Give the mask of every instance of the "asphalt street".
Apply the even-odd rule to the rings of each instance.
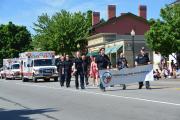
[[[76,90],[74,86],[74,81],[71,82],[71,88],[60,87],[58,82],[40,82],[36,83],[28,82],[23,83],[21,80],[4,80],[0,79],[0,120],[180,120],[180,79],[174,80],[173,79],[167,80],[161,80],[152,82],[151,84],[152,90],[147,90],[144,88],[140,90],[138,88],[138,84],[132,84],[127,86],[127,90],[122,90],[122,87],[118,85],[114,87],[107,88],[107,92],[101,92],[97,87],[87,86],[85,90]]]

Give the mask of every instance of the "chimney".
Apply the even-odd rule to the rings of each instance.
[[[110,19],[116,17],[116,5],[108,5],[108,19]]]
[[[139,16],[145,19],[146,19],[147,15],[147,9],[146,5],[140,5],[139,8],[138,12],[139,10]]]
[[[100,21],[100,12],[93,12],[92,15],[92,26],[98,24]]]

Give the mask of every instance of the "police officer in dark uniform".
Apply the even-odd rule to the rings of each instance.
[[[70,87],[71,76],[72,68],[73,63],[72,62],[69,58],[69,55],[66,55],[66,58],[64,64],[64,70],[65,76],[66,86],[67,88]]]
[[[120,70],[124,68],[128,68],[127,59],[125,58],[123,52],[122,54],[121,52],[119,57],[116,61],[116,67],[119,71]],[[123,85],[123,90],[127,89],[126,88],[126,86],[124,83]]]
[[[111,64],[110,61],[109,57],[106,55],[105,54],[105,48],[101,48],[100,51],[99,55],[97,56],[96,61],[98,68],[98,70],[109,69]],[[103,91],[105,91],[105,86],[104,88],[101,82],[100,83],[100,89]]]
[[[75,83],[76,89],[79,89],[79,83],[78,78],[80,75],[80,83],[81,89],[85,89],[84,85],[84,81],[83,66],[83,62],[79,51],[76,53],[76,57],[74,61],[75,68],[74,72],[75,70]]]
[[[85,55],[82,55],[82,59],[83,63],[82,64],[83,68],[83,72],[85,80],[86,85],[88,85],[89,84],[88,79],[88,69],[89,65],[88,58],[87,60]]]
[[[150,61],[147,53],[145,53],[145,49],[143,46],[141,50],[140,49],[140,54],[137,56],[136,57],[135,62],[136,66],[141,65],[146,65],[150,64]],[[149,81],[146,81],[146,89],[151,89],[150,86],[150,85]],[[142,89],[143,85],[143,82],[139,82],[139,89]]]
[[[57,63],[57,68],[59,76],[60,83],[61,87],[64,86],[65,77],[64,70],[64,63],[65,59],[64,61],[64,56],[61,56],[59,61]]]

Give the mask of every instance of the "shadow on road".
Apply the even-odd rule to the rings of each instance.
[[[0,108],[0,120],[34,120],[32,119],[31,119],[29,115],[38,114],[39,114],[47,118],[54,120],[59,120],[55,118],[53,118],[53,117],[46,114],[44,113],[51,112],[57,111],[56,110],[48,108],[49,109],[38,109],[32,110],[28,109],[12,110],[8,110]]]

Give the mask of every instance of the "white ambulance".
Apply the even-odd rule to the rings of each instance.
[[[21,79],[20,68],[19,58],[14,58],[10,59],[3,59],[3,61],[4,75],[5,79]]]
[[[38,79],[44,79],[46,81],[50,81],[50,78],[52,78],[55,80],[53,81],[58,81],[58,76],[57,67],[55,65],[55,52],[53,51],[44,51],[40,52],[27,52],[21,53],[19,54],[19,58],[21,62],[20,63],[20,69],[22,76],[23,83],[24,82],[31,80],[34,82],[37,82]]]

